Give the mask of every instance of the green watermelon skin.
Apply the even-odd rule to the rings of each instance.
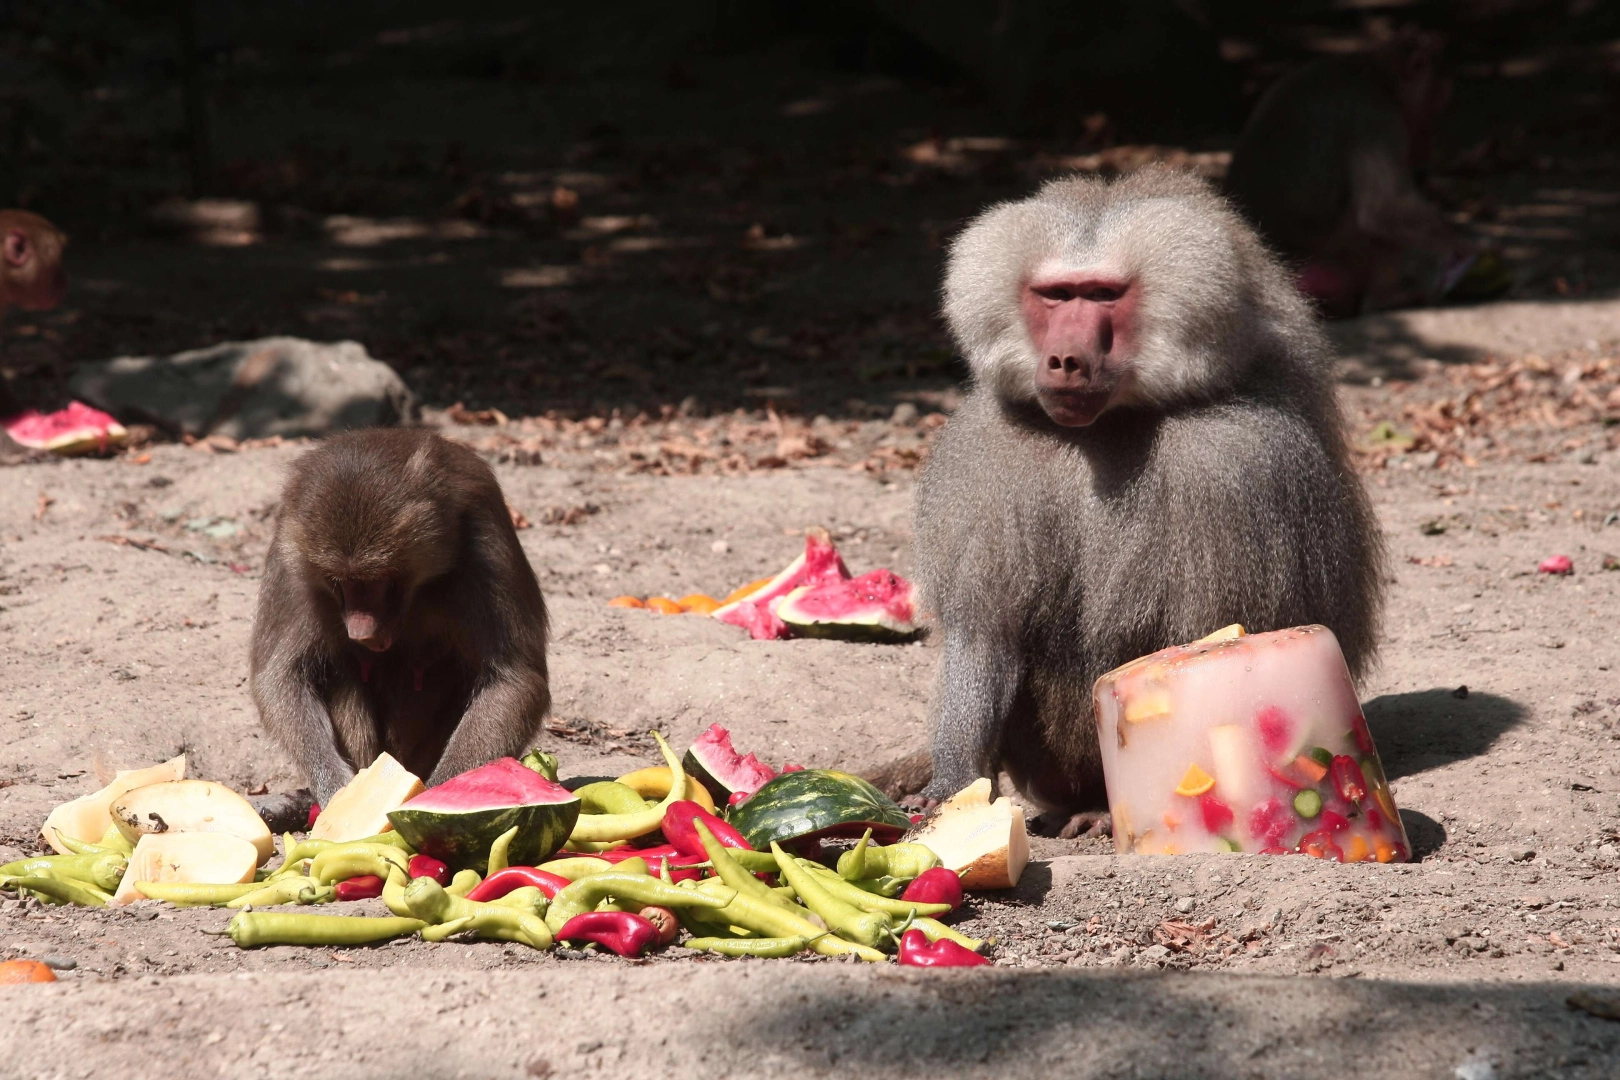
[[[394,810],[387,815],[396,830],[419,853],[441,860],[453,871],[470,868],[485,874],[492,842],[515,825],[520,829],[509,848],[510,865],[534,866],[554,855],[567,841],[580,815],[581,803],[577,799],[567,803],[506,807],[452,814],[438,811]]]
[[[749,800],[730,810],[727,819],[756,850],[768,850],[771,841],[783,842],[809,836],[858,836],[868,827],[873,828],[874,842],[891,842],[913,826],[909,816],[874,786],[855,775],[833,770],[807,769],[782,774],[761,787]]]
[[[425,791],[387,815],[395,830],[419,853],[444,861],[453,871],[468,868],[486,873],[491,843],[514,826],[519,830],[509,847],[509,864],[535,866],[557,852],[571,835],[581,812],[581,799],[513,759],[505,758],[486,764]]]

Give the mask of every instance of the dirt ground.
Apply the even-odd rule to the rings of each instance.
[[[59,984],[1,990],[0,1077],[304,1075],[334,1065],[352,1077],[617,1075],[644,1069],[698,1076],[1157,1076],[1610,1077],[1620,1056],[1620,1023],[1567,1002],[1620,999],[1620,578],[1603,564],[1620,553],[1620,163],[1597,69],[1533,81],[1506,75],[1517,37],[1473,49],[1433,182],[1455,223],[1498,246],[1516,278],[1508,299],[1485,307],[1385,314],[1337,326],[1353,438],[1389,541],[1392,584],[1381,664],[1361,691],[1416,852],[1409,866],[1333,866],[1295,857],[1116,858],[1107,842],[1042,840],[1018,890],[974,897],[962,928],[997,938],[995,971],[959,974],[666,956],[639,963],[489,944],[243,952],[213,936],[224,916],[145,905],[95,912],[0,901],[0,957],[51,957]],[[337,26],[360,7],[307,6],[326,22],[233,55],[213,100],[220,192],[258,208],[258,230],[221,246],[166,232],[147,213],[177,187],[172,102],[156,109],[127,87],[86,97],[67,153],[33,152],[34,203],[73,233],[71,299],[57,312],[7,319],[0,364],[24,401],[60,406],[75,362],[282,333],[359,341],[397,368],[430,407],[426,418],[487,454],[527,528],[520,534],[552,610],[555,710],[541,741],[571,774],[615,773],[654,760],[650,728],[679,745],[716,720],[766,760],[858,768],[919,745],[924,733],[938,644],[758,643],[717,622],[605,608],[615,594],[722,592],[785,565],[809,524],[832,529],[852,570],[908,569],[914,469],[954,403],[961,374],[935,314],[943,245],[970,213],[1066,170],[1111,171],[1162,156],[1219,174],[1231,131],[1188,147],[1012,137],[981,101],[953,84],[831,70],[806,41],[698,60],[660,52],[656,26],[627,43],[526,30],[558,67],[544,78],[466,74],[509,31],[473,17],[383,34]],[[33,851],[47,810],[97,786],[96,773],[188,753],[193,775],[284,791],[301,781],[260,732],[245,690],[248,629],[283,470],[300,446],[157,443],[111,458],[0,467],[0,860]],[[629,56],[581,75],[563,54]],[[1575,562],[1568,578],[1535,572],[1555,552]],[[1262,53],[1261,75],[1297,57]]]
[[[1015,1038],[1020,1062],[1062,1061],[1071,1075],[1159,1075],[1186,1023],[1198,1075],[1299,1075],[1340,1039],[1368,1039],[1377,1075],[1430,1076],[1484,1061],[1499,1075],[1612,1076],[1620,1026],[1562,1005],[1581,986],[1614,996],[1620,980],[1620,649],[1612,628],[1620,575],[1600,568],[1620,547],[1620,452],[1606,450],[1468,467],[1401,453],[1366,474],[1390,543],[1393,582],[1382,663],[1362,695],[1418,857],[1412,866],[1336,866],[1290,857],[1115,858],[1103,841],[1041,841],[1017,891],[976,897],[963,928],[998,938],[996,982],[932,982],[892,972],[826,971],[827,961],[773,964],[656,958],[634,973],[506,946],[401,944],[342,953],[281,948],[244,952],[202,933],[224,925],[222,914],[141,906],[107,913],[0,904],[0,954],[72,960],[58,987],[4,990],[0,1029],[28,1039],[40,1064],[0,1075],[90,1075],[100,1054],[278,1075],[335,1053],[320,1035],[389,1022],[412,1033],[356,1073],[382,1076],[394,1051],[457,1045],[448,1075],[536,1075],[537,1059],[594,1076],[640,1058],[649,1030],[670,1061],[724,1075],[833,1072],[855,1060],[883,1076],[962,1056],[994,1076]],[[489,451],[512,504],[536,524],[520,534],[552,607],[556,706],[542,743],[562,756],[565,774],[614,773],[651,760],[649,728],[682,742],[717,720],[765,758],[847,768],[881,760],[921,740],[937,646],[754,641],[715,621],[606,608],[613,595],[721,591],[785,564],[806,524],[832,529],[854,570],[909,567],[910,472],[865,468],[872,447],[921,441],[920,423],[867,422],[825,457],[739,475],[663,476],[637,472],[629,429],[560,438],[527,455]],[[7,749],[0,806],[0,859],[35,850],[37,826],[51,805],[95,787],[94,766],[128,767],[187,752],[195,773],[245,789],[296,785],[290,763],[262,738],[244,689],[246,639],[280,476],[296,445],[222,452],[170,444],[110,460],[55,461],[0,470],[0,737]],[[1407,383],[1347,388],[1350,412],[1391,413],[1399,394],[1444,393],[1446,371]],[[508,995],[541,995],[556,1027],[534,1028],[492,1007]],[[698,1023],[681,1002],[711,1002],[710,994],[740,994],[721,1028]],[[411,991],[380,1010],[365,968],[390,968]],[[863,1016],[862,1037],[812,1040],[801,1033],[844,1015]],[[745,1055],[734,1049],[762,1010],[788,1025]],[[870,1017],[878,1002],[927,1034],[917,1046]],[[599,1002],[625,997],[627,1011],[605,1030],[591,1021]],[[1537,574],[1537,562],[1555,552],[1573,557],[1572,577]],[[505,428],[448,426],[449,433],[489,447]],[[137,1023],[115,1005],[127,993],[152,1003]],[[478,1024],[480,1051],[462,1053],[466,1026]]]

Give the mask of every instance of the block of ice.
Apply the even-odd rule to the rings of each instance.
[[[1145,656],[1104,675],[1095,685],[1095,710],[1116,848],[1119,853],[1162,854],[1221,851],[1306,854],[1343,861],[1406,861],[1411,850],[1337,640],[1327,627],[1314,625],[1251,635],[1234,626],[1193,643]]]

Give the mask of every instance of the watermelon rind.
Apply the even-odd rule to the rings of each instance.
[[[683,769],[693,776],[712,794],[720,795],[722,801],[729,801],[730,796],[737,793],[752,794],[778,774],[776,770],[760,761],[753,754],[739,755],[731,743],[729,731],[716,722],[703,732],[688,749],[682,759]],[[732,760],[723,760],[727,754]]]
[[[887,570],[878,570],[851,580],[802,586],[787,593],[777,606],[776,614],[796,636],[878,643],[904,642],[916,637],[920,630],[914,619],[913,588],[909,582]],[[843,593],[837,598],[855,609],[836,616],[816,612],[814,600],[831,590]],[[893,594],[887,599],[861,598],[862,584],[869,581],[882,585],[878,592]]]
[[[806,530],[805,551],[764,585],[731,603],[723,605],[711,612],[711,617],[748,630],[755,640],[772,640],[788,636],[788,628],[774,613],[779,600],[792,589],[807,583],[812,585],[848,579],[850,575],[828,532],[818,526]]]
[[[563,847],[573,830],[581,812],[581,800],[558,785],[551,784],[513,759],[505,758],[470,771],[426,791],[386,815],[396,831],[419,853],[441,860],[453,870],[473,869],[483,874],[487,868],[489,849],[494,840],[515,826],[518,830],[507,852],[510,865],[538,865]],[[463,810],[442,806],[447,799],[453,800],[455,783],[485,770],[505,770],[514,765],[534,780],[529,789],[536,792],[535,800]]]
[[[859,777],[837,770],[808,769],[782,774],[764,785],[749,800],[731,809],[726,818],[756,850],[767,850],[770,843],[810,837],[858,836],[869,826],[878,842],[891,842],[911,827],[910,816],[874,786]]]

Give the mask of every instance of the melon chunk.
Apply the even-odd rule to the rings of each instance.
[[[393,828],[386,815],[425,790],[423,782],[385,751],[335,794],[322,811],[308,833],[310,837],[342,843],[378,834]]]
[[[1010,888],[1016,885],[1029,858],[1029,846],[1023,810],[1006,798],[991,800],[992,781],[983,777],[942,803],[935,813],[904,838],[909,842],[921,843],[934,852],[945,867],[957,871],[965,888],[976,889]]]
[[[233,835],[253,845],[257,853],[257,864],[267,863],[274,851],[274,842],[268,826],[243,796],[223,784],[201,780],[181,780],[143,786],[129,791],[113,802],[110,811],[113,823],[132,844],[149,834],[200,832]]]
[[[129,791],[146,785],[184,779],[187,758],[182,754],[166,762],[143,769],[118,771],[113,781],[98,791],[59,805],[47,817],[41,831],[42,838],[58,853],[69,854],[69,850],[58,838],[59,832],[71,839],[96,845],[113,825],[109,810],[112,802]]]
[[[245,839],[223,832],[166,832],[142,834],[129,858],[123,878],[112,900],[112,904],[121,905],[147,898],[136,887],[139,882],[167,882],[205,884],[234,884],[252,882],[259,859],[258,849]]]

